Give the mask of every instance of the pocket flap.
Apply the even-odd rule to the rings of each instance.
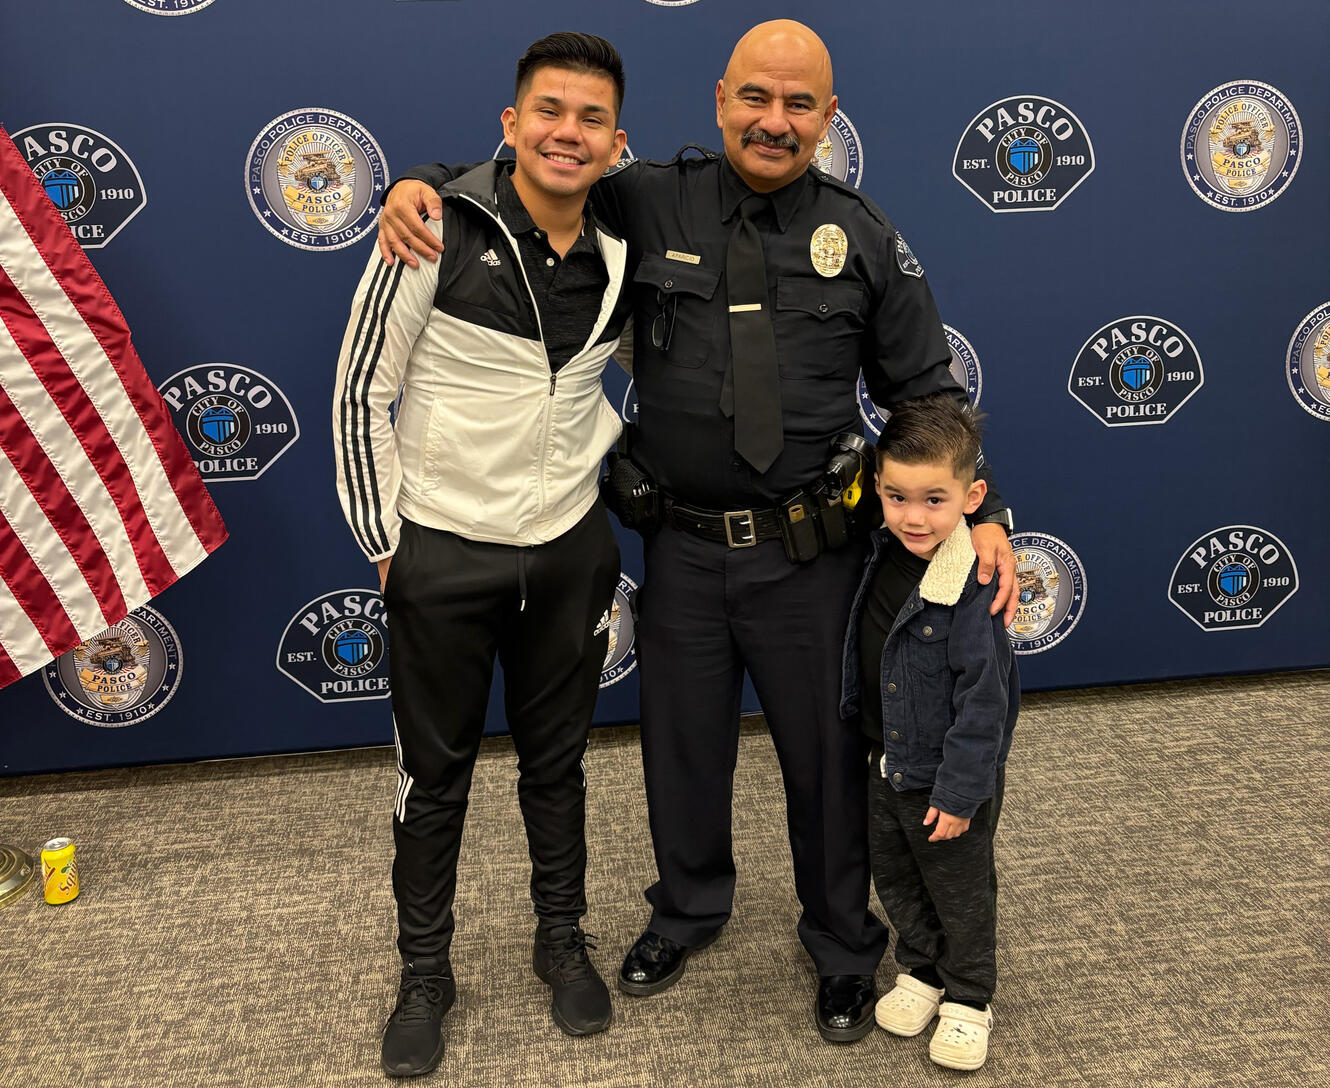
[[[863,285],[856,283],[841,283],[821,277],[779,276],[777,280],[777,309],[805,312],[824,321],[837,313],[856,315],[860,312],[864,297]]]
[[[658,255],[644,254],[634,275],[634,283],[650,284],[666,294],[689,294],[708,300],[713,297],[721,274],[719,270],[670,260]]]

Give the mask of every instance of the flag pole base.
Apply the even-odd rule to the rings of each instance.
[[[34,865],[31,857],[18,848],[5,844],[0,844],[0,909],[22,896],[32,882],[35,875]]]

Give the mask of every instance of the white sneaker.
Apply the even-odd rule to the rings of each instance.
[[[897,975],[895,986],[876,1003],[875,1018],[878,1025],[888,1031],[899,1036],[912,1037],[922,1032],[936,1015],[944,993],[943,989],[930,986],[905,973]]]
[[[989,1035],[993,1022],[991,1007],[987,1006],[981,1010],[953,1002],[942,1002],[938,1010],[940,1020],[930,1042],[929,1057],[936,1064],[957,1070],[975,1070],[983,1066],[987,1057]]]

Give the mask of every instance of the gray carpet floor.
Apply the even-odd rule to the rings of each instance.
[[[989,1065],[973,1075],[943,1071],[927,1061],[927,1033],[909,1041],[878,1031],[853,1047],[823,1044],[811,1022],[814,975],[793,930],[797,915],[776,760],[760,719],[744,726],[735,793],[736,912],[719,943],[693,959],[677,987],[650,999],[615,996],[616,1022],[605,1035],[566,1039],[548,1019],[548,991],[531,975],[528,865],[516,800],[513,750],[505,738],[484,743],[462,853],[454,960],[460,1000],[446,1021],[447,1055],[429,1083],[487,1086],[646,1086],[935,1085],[1156,1088],[1329,1086],[1330,946],[1330,672],[1315,672],[1029,695],[1017,730],[999,836],[999,989]],[[84,891],[72,904],[49,907],[36,887],[0,911],[0,1084],[6,1088],[379,1085],[378,1032],[395,996],[390,811],[395,782],[390,748],[315,755],[0,780],[0,840],[34,852],[53,834],[76,839]],[[601,935],[597,961],[608,978],[647,917],[640,890],[654,878],[635,729],[596,730],[588,753],[591,932]],[[895,971],[884,962],[878,985],[889,985]]]

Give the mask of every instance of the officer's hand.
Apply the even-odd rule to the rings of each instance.
[[[1018,599],[1014,591],[1015,581],[1015,558],[1003,526],[991,523],[973,527],[971,531],[972,542],[979,560],[977,578],[980,584],[989,584],[996,567],[999,583],[989,614],[996,614],[1005,608],[1004,625],[1009,625],[1014,618]]]
[[[932,842],[957,838],[968,830],[971,822],[970,818],[957,817],[941,811],[931,805],[922,823],[926,826],[931,824],[936,820],[937,825],[927,841]]]
[[[377,567],[379,575],[381,594],[386,586],[386,579],[391,561],[392,556],[377,561]]]
[[[419,266],[413,251],[433,262],[444,247],[442,242],[425,224],[420,215],[427,212],[430,219],[439,220],[442,214],[442,202],[436,191],[423,182],[409,179],[396,183],[390,190],[379,220],[378,247],[383,260],[390,265],[394,263],[394,255],[401,257],[412,269]]]

